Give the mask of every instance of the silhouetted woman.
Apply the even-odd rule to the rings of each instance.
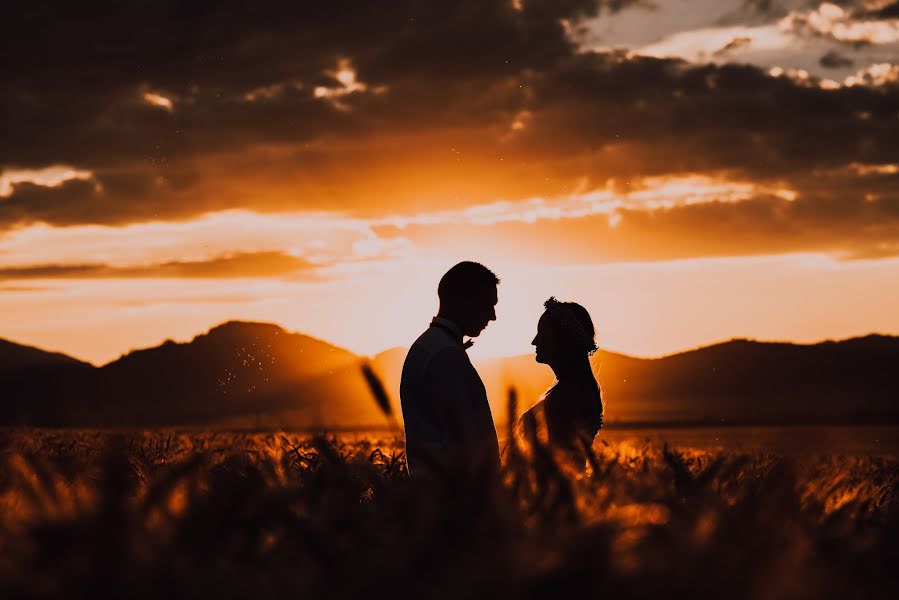
[[[544,303],[545,311],[539,319],[536,336],[531,342],[535,347],[537,362],[547,364],[554,372],[556,380],[538,403],[524,414],[519,422],[519,433],[525,428],[536,426],[540,440],[566,452],[570,457],[579,460],[583,457],[583,444],[591,444],[602,425],[603,409],[600,390],[592,370],[589,358],[596,350],[594,325],[586,309],[575,302],[559,302],[552,296]]]

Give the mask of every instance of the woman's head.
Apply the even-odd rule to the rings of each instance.
[[[592,355],[597,349],[594,339],[595,329],[591,318],[585,307],[573,302],[560,302],[551,296],[544,304],[545,310],[538,323],[537,334],[531,343],[535,346],[537,362],[549,364],[571,359]]]

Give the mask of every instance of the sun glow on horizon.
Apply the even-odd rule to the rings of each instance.
[[[483,256],[480,260],[501,277],[497,318],[477,339],[470,353],[476,359],[528,354],[543,302],[551,295],[585,304],[595,322],[599,347],[636,356],[658,356],[736,337],[804,342],[850,337],[875,332],[899,332],[899,319],[892,308],[899,303],[899,284],[883,289],[884,280],[899,281],[899,260],[861,261],[850,266],[823,255],[791,255],[572,266],[531,266]],[[5,316],[3,338],[60,351],[101,365],[132,349],[157,345],[166,339],[186,341],[216,325],[231,319],[269,322],[328,341],[362,355],[372,355],[393,347],[410,345],[437,311],[436,283],[453,261],[394,260],[363,263],[332,273],[333,278],[312,283],[254,279],[194,281],[159,280],[131,281],[76,281],[70,286],[38,280],[35,285],[54,289],[0,293],[0,308]],[[848,287],[864,311],[846,311],[843,293]]]

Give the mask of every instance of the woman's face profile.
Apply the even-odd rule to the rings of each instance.
[[[556,337],[553,325],[547,313],[545,311],[538,321],[537,332],[531,343],[535,348],[536,355],[535,358],[536,362],[548,364],[553,361],[557,353],[557,348]]]

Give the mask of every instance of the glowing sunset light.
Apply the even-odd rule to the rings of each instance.
[[[496,319],[477,340],[471,355],[481,358],[531,353],[530,340],[544,300],[551,295],[580,301],[592,311],[601,347],[640,356],[656,356],[732,337],[811,342],[862,335],[883,327],[899,328],[894,307],[899,300],[899,285],[883,286],[884,281],[899,281],[899,261],[839,262],[825,256],[803,255],[780,257],[713,259],[561,267],[523,265],[499,251],[480,256],[501,278]],[[231,279],[29,280],[35,290],[0,293],[0,303],[9,337],[67,351],[97,363],[107,362],[130,348],[152,346],[169,337],[183,341],[228,319],[268,321],[325,339],[364,355],[409,343],[437,309],[436,282],[450,261],[406,259],[388,261],[345,263],[325,268],[317,279],[235,278]],[[846,289],[855,301],[865,303],[865,312],[843,311]],[[39,324],[28,315],[45,314]]]
[[[873,174],[880,175],[893,175],[899,173],[899,164],[875,164],[871,165],[856,163],[851,163],[850,168],[854,170],[860,175],[864,176]]]
[[[179,222],[162,221],[115,226],[89,225],[60,228],[38,225],[17,229],[0,238],[0,267],[77,262],[103,262],[113,266],[177,260],[199,260],[232,252],[288,251],[294,256],[304,256],[317,263],[389,256],[405,247],[402,238],[382,239],[377,234],[377,228],[389,225],[401,229],[413,225],[425,226],[470,225],[488,226],[508,222],[535,223],[542,220],[576,219],[592,215],[609,215],[621,208],[648,210],[715,202],[741,202],[760,194],[772,194],[792,199],[794,192],[742,182],[731,182],[703,176],[648,178],[634,182],[635,191],[615,192],[612,187],[559,199],[534,198],[522,201],[503,201],[452,211],[437,211],[413,215],[366,219],[342,216],[338,213],[306,212],[265,214],[242,210],[222,211]]]
[[[28,183],[45,187],[58,187],[68,181],[75,180],[89,180],[93,177],[93,173],[86,170],[64,165],[55,165],[47,167],[34,169],[17,169],[13,168],[0,170],[0,198],[12,196],[15,184]]]
[[[887,4],[786,6],[777,11],[765,3],[711,2],[601,3],[593,8],[501,0],[476,14],[450,2],[426,11],[359,7],[359,20],[325,19],[301,6],[278,16],[263,36],[250,22],[224,22],[220,36],[189,38],[167,15],[138,18],[149,30],[121,48],[122,62],[98,68],[109,57],[74,52],[63,66],[24,58],[4,73],[4,104],[11,112],[0,140],[0,337],[54,348],[101,363],[133,347],[190,337],[229,318],[274,322],[368,354],[411,341],[436,310],[435,286],[443,270],[465,258],[485,263],[502,278],[497,318],[472,349],[473,356],[526,355],[542,302],[552,295],[581,301],[597,319],[601,346],[641,355],[655,355],[738,336],[805,341],[871,332],[899,333],[897,176],[896,61],[890,59],[898,21]],[[81,48],[74,32],[62,31],[46,47]],[[4,41],[33,45],[12,30]],[[147,41],[168,39],[165,53]],[[194,48],[187,58],[171,48]]]
[[[818,8],[807,13],[792,11],[777,25],[780,29],[785,31],[806,29],[823,36],[828,36],[843,42],[879,44],[886,44],[899,41],[899,18],[888,18],[880,20],[859,20],[854,18],[850,12],[833,3],[824,2],[820,4]]]
[[[637,54],[660,57],[677,56],[693,60],[725,60],[732,54],[740,55],[742,46],[755,52],[780,50],[793,42],[792,38],[774,25],[755,27],[723,27],[709,28],[677,33],[659,41],[636,50]],[[735,39],[746,40],[743,44],[728,46]]]
[[[174,106],[173,100],[161,94],[153,92],[145,92],[142,97],[147,103],[153,106],[158,107],[170,112],[173,110]]]
[[[336,70],[332,71],[326,71],[325,73],[339,82],[340,86],[331,87],[323,86],[316,86],[313,92],[315,97],[329,100],[336,109],[343,111],[348,110],[347,105],[341,101],[341,97],[354,93],[368,91],[370,86],[357,80],[356,72],[352,67],[350,61],[344,57],[338,60],[338,66]],[[382,86],[378,86],[371,90],[371,91],[377,94],[383,93],[386,89]]]
[[[848,77],[844,81],[844,85],[849,86],[861,86],[865,85],[882,86],[892,84],[899,82],[899,65],[888,63],[878,63],[869,66]]]

